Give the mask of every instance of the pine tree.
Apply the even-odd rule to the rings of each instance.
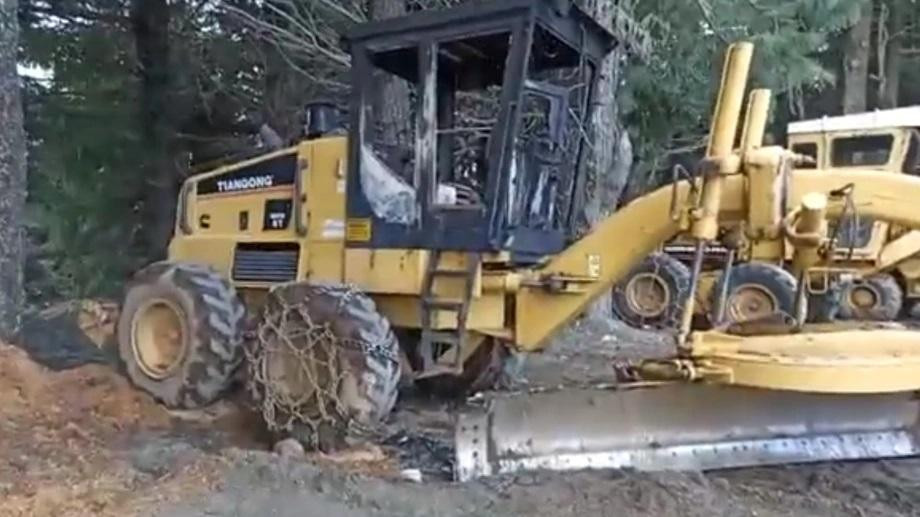
[[[23,302],[23,252],[22,223],[25,199],[26,181],[26,150],[20,94],[20,83],[17,70],[18,42],[18,0],[0,0],[0,338],[8,338],[18,330]]]
[[[144,110],[143,79],[156,79],[154,72],[139,62],[128,2],[97,2],[93,0],[76,0],[62,3],[27,2],[21,5],[23,60],[33,69],[47,71],[39,78],[26,78],[26,124],[31,136],[29,199],[27,210],[30,250],[26,273],[29,295],[43,299],[114,295],[130,272],[155,258],[150,253],[151,217],[167,221],[157,240],[159,249],[171,228],[175,194],[164,195],[159,217],[152,215],[153,191],[174,192],[192,165],[255,151],[257,128],[265,121],[287,138],[299,129],[300,107],[305,95],[304,82],[271,48],[262,47],[245,29],[218,9],[198,9],[196,0],[168,2],[171,11],[169,33],[172,45],[182,51],[172,53],[168,97],[168,110]],[[156,134],[166,145],[156,144],[149,134],[153,113],[163,122]],[[230,0],[224,4],[256,9],[248,0]]]
[[[847,32],[843,57],[843,73],[842,82],[843,86],[842,105],[843,114],[865,112],[868,104],[868,87],[871,46],[870,37],[871,39],[873,17],[872,2],[864,2],[861,7],[860,18]]]
[[[709,113],[721,69],[721,54],[731,41],[746,40],[756,43],[753,83],[771,89],[779,96],[779,107],[791,110],[799,110],[803,91],[820,88],[833,84],[835,75],[831,67],[821,61],[821,55],[829,50],[834,36],[856,23],[863,0],[764,0],[739,2],[732,0],[653,0],[636,3],[635,16],[643,20],[653,35],[654,51],[650,60],[629,67],[621,100],[628,125],[633,133],[640,167],[633,175],[628,196],[632,197],[668,178],[651,175],[684,156],[698,153],[705,143]]]

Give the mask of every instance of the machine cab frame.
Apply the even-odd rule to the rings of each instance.
[[[586,129],[600,63],[614,46],[613,36],[567,0],[511,0],[499,3],[465,5],[448,10],[416,13],[412,16],[360,25],[345,37],[352,59],[346,237],[348,247],[407,249],[430,249],[481,252],[509,251],[514,262],[529,262],[561,250],[572,240],[577,186],[583,175]],[[409,94],[412,114],[403,135],[382,129],[378,122],[387,102],[379,86],[381,77],[395,78]]]

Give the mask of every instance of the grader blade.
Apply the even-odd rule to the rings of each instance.
[[[649,471],[680,470],[704,470],[761,465],[908,456],[920,453],[920,440],[916,427],[920,413],[920,406],[911,394],[859,395],[828,395],[697,384],[671,384],[614,390],[580,389],[491,399],[485,406],[461,415],[457,423],[455,476],[462,481],[488,476],[532,470],[577,470],[607,468],[625,468]]]

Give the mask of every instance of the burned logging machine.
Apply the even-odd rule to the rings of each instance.
[[[894,329],[811,328],[802,318],[808,301],[799,288],[794,314],[771,315],[735,328],[693,332],[690,323],[704,250],[718,237],[720,224],[743,221],[760,247],[790,241],[792,280],[802,286],[829,251],[827,227],[854,203],[866,217],[920,230],[920,178],[855,170],[794,169],[805,158],[783,148],[762,146],[771,92],[754,89],[737,146],[753,45],[739,42],[728,49],[702,175],[641,196],[585,232],[577,225],[592,136],[587,128],[601,65],[618,41],[568,0],[507,0],[474,3],[356,26],[344,37],[354,65],[347,129],[337,128],[335,109],[317,104],[307,110],[304,139],[296,145],[189,178],[182,188],[168,260],[143,268],[128,287],[118,328],[120,355],[133,382],[169,407],[205,406],[220,397],[240,369],[269,429],[325,450],[345,444],[355,431],[378,424],[392,412],[401,379],[438,394],[462,395],[492,387],[510,352],[536,353],[652,251],[682,233],[697,251],[672,355],[638,362],[629,370],[638,383],[605,388],[498,397],[458,418],[456,475],[461,479],[532,468],[710,468],[779,462],[908,455],[918,452],[916,428],[920,407],[913,394],[920,388],[920,332]],[[412,118],[389,117],[395,90],[410,99]]]

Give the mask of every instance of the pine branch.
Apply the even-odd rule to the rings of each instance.
[[[713,32],[721,41],[727,45],[731,43],[722,33],[712,17],[712,9],[706,0],[695,0],[695,3],[699,10],[705,22]]]

